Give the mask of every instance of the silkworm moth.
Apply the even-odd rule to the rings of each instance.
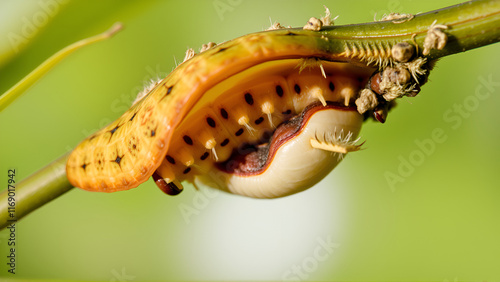
[[[67,163],[67,177],[74,186],[91,191],[111,192],[125,190],[136,187],[152,176],[157,185],[166,193],[174,195],[182,191],[182,181],[214,187],[231,193],[260,198],[272,198],[285,196],[305,190],[326,176],[348,152],[358,150],[357,139],[363,120],[354,103],[360,91],[369,81],[377,66],[387,66],[391,59],[390,49],[396,42],[386,41],[356,49],[357,44],[321,32],[298,29],[281,29],[251,34],[214,46],[186,60],[164,79],[157,83],[127,111],[118,119],[80,143],[71,154]]]

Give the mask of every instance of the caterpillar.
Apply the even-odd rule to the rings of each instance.
[[[274,30],[254,33],[217,45],[206,45],[198,55],[188,51],[186,60],[165,78],[143,93],[128,111],[115,121],[81,142],[70,155],[66,168],[68,178],[72,185],[89,191],[112,192],[134,188],[151,177],[162,191],[171,195],[181,193],[183,181],[217,188],[228,192],[256,198],[275,198],[297,193],[310,187],[327,175],[348,152],[360,150],[356,139],[367,113],[373,113],[378,121],[384,121],[388,105],[382,97],[371,99],[369,95],[358,95],[366,87],[375,84],[374,73],[393,64],[390,49],[397,44],[392,40],[376,42],[374,46],[352,42],[325,30],[332,27],[324,27],[320,30],[281,28]]]

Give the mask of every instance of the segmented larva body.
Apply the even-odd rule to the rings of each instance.
[[[342,51],[332,53],[328,44],[329,39],[313,31],[279,30],[248,35],[214,47],[184,62],[117,120],[82,142],[71,154],[67,164],[67,175],[72,185],[91,191],[112,192],[134,188],[152,176],[160,188],[169,194],[176,194],[182,190],[181,181],[211,186],[233,193],[254,197],[269,198],[284,196],[304,190],[322,179],[341,159],[345,153],[359,149],[353,143],[359,131],[363,118],[353,106],[359,91],[367,82],[374,69],[361,64],[352,64]]]
[[[365,82],[363,77],[353,76],[341,69],[342,63],[324,63],[325,78],[319,67],[311,68],[299,71],[299,60],[289,60],[272,63],[273,67],[259,66],[258,72],[250,69],[224,81],[208,91],[175,130],[165,159],[157,170],[155,178],[160,187],[179,186],[183,180],[193,183],[201,183],[234,193],[255,197],[278,197],[294,193],[311,186],[325,176],[341,159],[335,153],[314,148],[309,144],[309,140],[327,135],[350,134],[355,139],[364,118],[353,107],[349,107],[358,91]],[[304,112],[304,118],[294,126],[288,126],[288,134],[278,150],[270,150],[277,141],[273,133],[279,125],[302,113],[308,105],[318,104]],[[297,139],[306,137],[302,135],[307,135],[306,144],[297,145]],[[335,102],[336,107],[327,107],[327,102]],[[292,152],[287,146],[295,146]],[[309,147],[311,151],[302,155]],[[290,158],[298,161],[293,163]]]

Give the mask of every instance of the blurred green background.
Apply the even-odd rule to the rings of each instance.
[[[276,200],[260,200],[209,191],[197,192],[190,186],[178,197],[165,196],[150,180],[134,190],[111,194],[91,193],[75,189],[33,213],[17,224],[17,275],[9,275],[6,263],[8,230],[0,231],[0,278],[100,280],[109,281],[147,280],[295,280],[369,281],[500,281],[500,191],[497,179],[500,163],[499,140],[500,72],[498,68],[500,49],[499,44],[442,59],[417,98],[402,99],[384,124],[367,122],[362,132],[366,150],[352,154],[321,183],[302,193]],[[5,91],[52,54],[70,43],[106,30],[116,21],[124,22],[125,29],[112,39],[84,48],[67,58],[0,115],[0,189],[7,188],[7,170],[14,167],[19,181],[68,151],[88,135],[121,115],[136,95],[150,79],[165,76],[182,60],[188,47],[197,49],[209,41],[220,42],[267,28],[272,20],[286,25],[301,26],[312,16],[321,16],[328,5],[338,25],[367,22],[390,12],[420,13],[454,4],[461,1],[373,0],[367,1],[303,0],[117,1],[1,0],[0,5],[0,94]],[[477,91],[487,97],[475,99]],[[483,81],[494,81],[487,88]]]

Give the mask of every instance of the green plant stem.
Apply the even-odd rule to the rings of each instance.
[[[116,23],[108,30],[100,34],[76,42],[64,48],[46,60],[34,70],[4,93],[0,98],[0,112],[2,111],[30,87],[65,57],[84,46],[110,38],[112,36],[122,29],[121,23]]]
[[[441,50],[433,49],[426,58],[432,60],[484,46],[500,41],[500,0],[480,0],[467,2],[422,14],[416,15],[410,20],[402,22],[397,20],[353,25],[326,27],[324,33],[327,37],[338,40],[330,40],[324,48],[333,53],[337,53],[344,49],[346,43],[353,45],[362,46],[383,42],[400,42],[404,41],[413,44],[417,42],[420,56],[424,48],[424,41],[428,31],[432,24],[446,25],[448,28],[444,30],[448,37],[445,48]]]
[[[292,29],[294,36],[281,36],[291,31],[287,29],[276,30],[267,32],[276,34],[283,42],[307,48],[313,48],[319,54],[328,54],[334,57],[344,52],[347,44],[354,46],[378,46],[382,43],[386,46],[403,41],[418,45],[420,56],[423,49],[423,44],[428,31],[433,23],[444,25],[448,27],[445,31],[449,39],[443,50],[432,50],[427,57],[432,60],[483,46],[500,41],[500,0],[479,0],[465,3],[415,16],[410,20],[400,23],[389,21],[342,26],[323,27],[321,31],[309,31],[300,29]],[[20,183],[17,187],[16,199],[19,209],[16,208],[16,217],[19,219],[30,212],[71,189],[70,185],[65,176],[65,163],[67,156],[64,156]],[[4,227],[8,224],[7,209],[7,190],[0,195],[0,227]],[[349,60],[356,61],[356,57]],[[251,44],[259,44],[258,41]]]
[[[14,183],[15,189],[10,191],[6,190],[0,194],[0,229],[20,219],[32,211],[40,207],[73,188],[67,179],[66,174],[65,165],[69,154],[66,154],[16,185]],[[9,211],[9,203],[15,203],[11,214]],[[9,201],[9,196],[13,197],[14,201]]]

